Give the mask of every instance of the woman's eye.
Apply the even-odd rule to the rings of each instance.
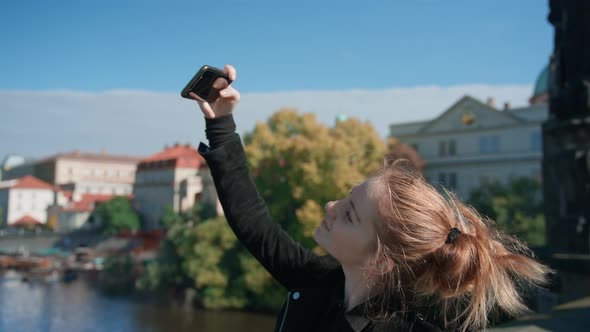
[[[346,211],[345,213],[350,222],[352,222],[352,220],[350,215],[350,211]]]

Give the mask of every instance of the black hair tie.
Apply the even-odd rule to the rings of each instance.
[[[450,230],[450,231],[445,242],[447,244],[453,243],[458,236],[462,233],[458,228],[454,227]]]

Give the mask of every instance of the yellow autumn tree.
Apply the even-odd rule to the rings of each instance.
[[[282,109],[272,115],[266,123],[258,123],[252,132],[246,134],[244,138],[246,152],[255,181],[273,216],[294,238],[310,248],[315,246],[312,238],[313,230],[320,224],[324,211],[323,207],[326,202],[344,197],[356,185],[362,182],[382,165],[386,150],[386,144],[371,124],[353,118],[337,122],[332,128],[319,123],[314,115],[309,113],[301,114],[293,109]]]

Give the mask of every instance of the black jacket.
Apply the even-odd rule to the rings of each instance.
[[[405,331],[441,331],[436,324],[430,323],[421,313],[410,313],[387,323],[375,323],[363,315],[364,303],[344,313],[344,275],[340,264],[329,256],[319,256],[294,241],[271,217],[264,201],[259,194],[250,175],[244,150],[238,135],[234,133],[223,145],[212,150],[202,142],[199,146],[199,152],[207,161],[222,205],[229,224],[238,238],[252,254],[278,282],[285,286],[289,292],[288,297],[278,317],[275,331]]]

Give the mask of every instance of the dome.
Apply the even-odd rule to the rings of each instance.
[[[547,64],[538,76],[535,85],[535,87],[533,92],[533,96],[537,96],[548,92],[549,71],[548,66]]]
[[[336,117],[336,122],[342,122],[347,120],[349,118],[344,114],[337,114]]]

